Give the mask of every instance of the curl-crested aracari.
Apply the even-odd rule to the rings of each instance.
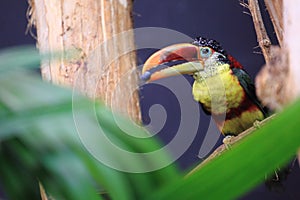
[[[217,41],[201,37],[197,37],[194,42],[190,43],[175,44],[162,49],[155,53],[145,62],[142,73],[142,79],[148,82],[167,77],[183,74],[189,74],[193,76],[195,80],[193,84],[192,92],[194,99],[201,104],[205,112],[212,115],[220,131],[224,135],[237,135],[252,126],[255,121],[265,119],[266,113],[256,96],[254,85],[250,77],[243,68],[242,65],[226,52]],[[167,63],[172,65],[170,66],[163,65]],[[172,61],[181,61],[180,63]]]

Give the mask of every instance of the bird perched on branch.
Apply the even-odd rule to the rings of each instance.
[[[193,76],[194,80],[192,92],[194,99],[200,103],[203,109],[207,114],[211,114],[221,133],[225,136],[235,136],[252,126],[255,121],[262,120],[267,116],[266,112],[255,95],[255,87],[250,77],[243,68],[241,64],[225,51],[217,41],[201,37],[197,37],[192,43],[185,43],[172,45],[162,49],[155,53],[145,62],[142,73],[142,79],[148,82],[167,77],[183,74],[189,74]],[[167,63],[172,66],[166,66]],[[180,63],[173,61],[181,61]]]
[[[256,96],[254,84],[249,76],[240,63],[225,51],[218,42],[212,39],[207,39],[202,37],[198,37],[191,43],[184,43],[172,45],[164,48],[158,51],[148,58],[144,65],[141,78],[145,81],[149,82],[167,77],[185,74],[193,75],[194,79],[192,93],[195,100],[200,103],[203,109],[207,114],[211,114],[220,131],[224,136],[229,137],[235,136],[254,125],[254,122],[262,120],[267,117],[267,111],[261,104]],[[290,170],[290,166],[285,168],[276,170],[272,177],[266,180],[266,183],[269,188],[277,190],[282,187],[281,181],[285,179]]]

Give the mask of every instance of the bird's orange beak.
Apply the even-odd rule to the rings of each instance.
[[[182,44],[177,44],[166,47],[158,51],[148,58],[144,65],[141,78],[145,81],[152,81],[167,77],[174,76],[182,74],[192,74],[196,72],[204,69],[203,62],[200,57],[199,47],[188,43],[180,43]],[[185,61],[182,63],[169,66],[163,65],[167,63],[171,64],[172,61]]]

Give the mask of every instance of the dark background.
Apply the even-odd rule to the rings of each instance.
[[[187,1],[179,0],[155,0],[147,1],[135,0],[133,16],[135,27],[161,27],[171,29],[185,34],[193,38],[197,36],[202,36],[218,40],[228,52],[236,58],[246,69],[253,78],[264,63],[262,55],[258,53],[260,50],[256,41],[256,37],[251,16],[245,14],[248,10],[239,5],[239,0],[213,0],[207,1],[191,0]],[[27,23],[26,16],[27,5],[26,1],[12,0],[6,1],[2,0],[0,4],[0,23],[1,27],[0,36],[0,48],[2,48],[25,44],[35,44],[35,40],[29,35],[25,35]],[[149,117],[147,113],[151,105],[155,103],[162,104],[168,112],[167,122],[159,135],[164,142],[168,142],[173,137],[172,133],[176,132],[176,124],[180,122],[180,113],[178,113],[178,103],[172,94],[164,89],[149,85],[149,86],[141,88],[141,101],[144,123],[149,123]],[[297,185],[300,184],[300,174],[298,165],[293,168],[293,172],[284,183],[285,187],[285,192],[269,192],[263,184],[240,199],[300,199],[300,193]],[[201,161],[197,155],[209,122],[209,118],[201,110],[201,124],[194,142],[177,163],[185,171]],[[143,63],[154,50],[138,51],[138,63]],[[265,20],[273,43],[277,42],[269,20]],[[266,11],[263,16],[267,19]],[[191,83],[192,79],[187,78]],[[216,174],[223,172],[216,172]]]

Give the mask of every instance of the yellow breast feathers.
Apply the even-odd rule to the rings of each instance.
[[[230,69],[229,64],[223,64],[214,69],[214,71],[208,70],[201,71],[194,75],[195,81],[193,87],[193,95],[195,100],[203,104],[207,111],[217,114],[226,113],[228,109],[238,107],[243,100],[244,96],[243,88],[240,85],[237,77],[232,75],[232,73]]]

